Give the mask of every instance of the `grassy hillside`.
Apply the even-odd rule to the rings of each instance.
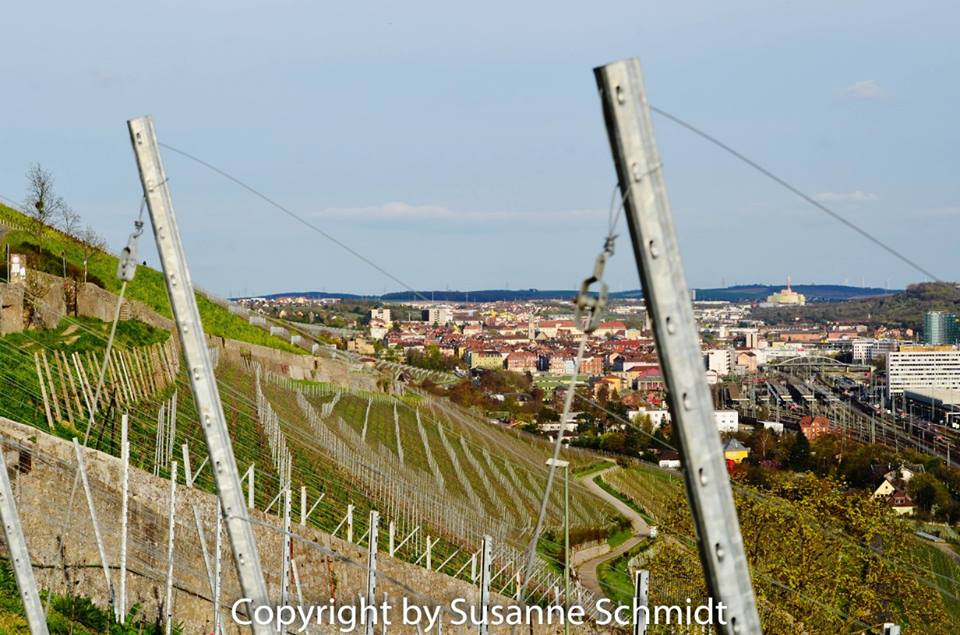
[[[83,279],[84,248],[78,240],[48,227],[44,233],[42,251],[31,231],[29,219],[19,212],[0,204],[0,225],[11,229],[0,242],[0,249],[7,243],[12,252],[27,254],[28,266],[58,276],[63,275],[63,263],[60,254],[66,257],[68,278]],[[305,351],[250,324],[242,317],[232,314],[224,307],[200,293],[196,294],[204,329],[208,334],[271,347],[300,354]],[[139,266],[133,281],[127,285],[126,297],[145,303],[163,316],[172,317],[163,274],[151,268]],[[116,275],[118,263],[116,256],[97,250],[88,261],[87,280],[117,294],[121,285]],[[139,240],[148,242],[152,237],[148,229]],[[6,279],[5,261],[2,265],[4,279]]]

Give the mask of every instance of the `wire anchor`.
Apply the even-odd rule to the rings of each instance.
[[[117,276],[121,281],[128,282],[134,279],[137,266],[137,246],[139,237],[142,235],[144,226],[143,215],[143,202],[142,200],[138,218],[134,221],[135,229],[130,235],[127,243],[120,253],[119,258]]]
[[[614,255],[614,245],[617,235],[611,233],[605,239],[603,248],[595,262],[592,274],[582,281],[576,300],[576,311],[575,316],[577,324],[581,326],[584,333],[591,333],[599,327],[608,296],[608,286],[603,280],[603,274],[607,260]],[[590,287],[599,281],[599,286],[596,296],[592,294]]]

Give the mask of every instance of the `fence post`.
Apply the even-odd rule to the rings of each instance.
[[[300,522],[301,526],[306,526],[307,514],[307,491],[306,486],[301,486],[300,491]]]
[[[634,611],[635,621],[633,631],[633,635],[646,635],[648,622],[649,621],[646,612],[642,613],[643,617],[642,622],[636,611],[637,607],[648,607],[648,594],[649,570],[640,570],[636,572],[635,585],[635,598]]]
[[[97,517],[94,500],[85,469],[85,462],[82,449],[76,436],[73,442],[82,484],[87,501],[95,538],[102,567],[106,582],[107,589],[111,604],[115,606],[116,599],[106,555]]]
[[[671,401],[674,423],[679,433],[686,485],[700,550],[709,596],[727,606],[725,632],[749,635],[761,633],[753,589],[718,430],[715,423],[711,396],[704,377],[696,325],[668,201],[639,60],[632,59],[601,66],[594,70],[623,203],[646,303],[653,318],[655,341]]]
[[[347,515],[346,519],[347,527],[347,542],[353,543],[353,517],[354,505],[350,503],[347,508]]]
[[[371,605],[375,604],[376,586],[377,552],[377,547],[379,528],[379,512],[371,509],[369,517],[368,544],[367,571],[366,599]],[[373,635],[374,631],[374,620],[370,619],[365,619],[365,635]]]
[[[40,599],[23,531],[9,479],[3,448],[0,446],[0,521],[3,525],[3,529],[18,588],[24,607],[26,618],[32,635],[47,635],[48,631],[44,609]]]
[[[172,461],[171,464],[168,530],[167,564],[164,607],[165,611],[165,635],[171,635],[172,630],[173,610],[172,606],[173,596],[174,543],[175,536],[176,502],[176,490],[178,466],[177,461]]]
[[[182,444],[182,454],[184,469],[185,486],[192,487],[193,481],[193,475],[191,469],[189,453],[189,446],[186,442]]]
[[[128,524],[129,498],[129,457],[130,449],[128,435],[128,414],[124,413],[121,418],[121,463],[122,475],[121,479],[122,495],[120,548],[119,579],[119,594],[117,610],[118,621],[123,625],[126,615],[126,588]]]
[[[291,490],[288,482],[284,496],[282,553],[281,576],[281,594],[280,605],[285,606],[289,604],[289,591],[291,538]]]
[[[394,521],[391,520],[388,527],[388,551],[391,558],[395,556],[395,529],[396,529]]]
[[[487,635],[488,627],[486,618],[489,601],[491,577],[490,579],[492,559],[492,538],[488,535],[484,535],[482,544],[480,594],[480,614],[482,618],[479,625],[479,635]]]
[[[220,609],[221,578],[222,570],[222,526],[223,522],[222,507],[218,498],[216,502],[215,547],[214,584],[213,600],[214,620],[215,631],[223,631],[223,626],[221,622]]]

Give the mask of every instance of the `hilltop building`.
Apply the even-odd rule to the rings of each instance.
[[[788,276],[787,287],[776,293],[772,294],[767,297],[767,303],[773,305],[791,305],[800,306],[805,305],[806,299],[804,295],[792,290],[790,278]]]

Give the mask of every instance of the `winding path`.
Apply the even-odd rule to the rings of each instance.
[[[647,523],[639,513],[619,499],[606,491],[594,482],[595,478],[605,473],[619,468],[614,466],[578,479],[590,492],[602,499],[631,521],[633,529],[633,536],[620,545],[609,552],[580,564],[576,569],[580,582],[587,588],[602,598],[604,593],[599,583],[597,572],[597,568],[600,564],[618,557],[632,548],[644,539],[649,536],[650,529]]]

